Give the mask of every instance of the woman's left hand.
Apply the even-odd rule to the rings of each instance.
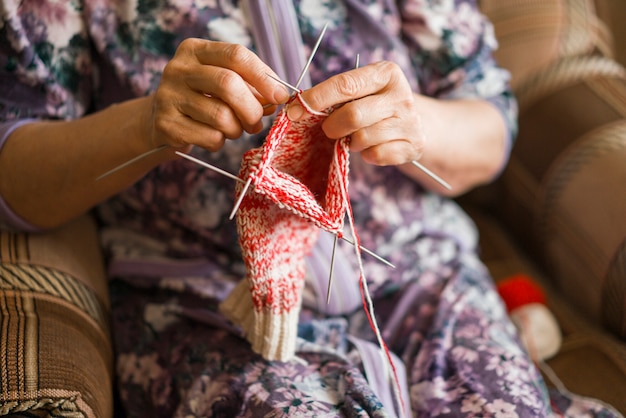
[[[334,108],[322,126],[324,133],[331,139],[337,139],[347,136],[351,136],[350,151],[360,152],[364,160],[374,165],[400,165],[420,158],[424,147],[424,141],[415,96],[402,70],[394,63],[382,61],[336,75],[303,92],[302,99],[314,110],[323,111],[330,108]],[[293,122],[306,117],[306,111],[295,101],[289,105],[288,116]]]

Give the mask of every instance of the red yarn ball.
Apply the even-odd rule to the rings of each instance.
[[[496,285],[498,291],[506,306],[509,313],[522,306],[534,303],[546,304],[546,300],[545,295],[542,289],[533,279],[526,275],[522,274],[518,274],[510,277],[503,280]]]

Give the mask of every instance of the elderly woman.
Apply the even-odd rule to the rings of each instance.
[[[552,416],[548,390],[519,342],[487,272],[476,255],[476,233],[471,222],[450,198],[495,178],[506,161],[516,131],[516,107],[507,84],[508,74],[496,65],[491,55],[496,44],[491,26],[472,0],[384,0],[180,1],[86,0],[81,2],[25,1],[18,4],[4,0],[1,30],[0,220],[5,227],[33,231],[56,227],[95,207],[108,258],[118,381],[121,400],[127,417],[286,416]],[[234,300],[232,291],[251,271],[240,250],[247,244],[229,217],[236,198],[234,180],[180,157],[175,151],[186,153],[236,175],[245,152],[262,146],[277,112],[296,125],[331,109],[317,124],[314,144],[343,140],[349,147],[349,208],[362,245],[395,265],[395,270],[364,254],[361,265],[351,245],[344,243],[335,248],[332,293],[325,303],[334,244],[331,234],[314,235],[311,248],[271,248],[276,270],[293,260],[307,266],[296,291],[297,339],[293,336],[293,356],[274,356],[246,341],[259,330],[242,328],[235,315],[224,316],[224,300],[232,309],[250,305],[248,296]],[[328,29],[300,83],[297,101],[278,79],[295,84],[325,24]],[[366,278],[375,311],[364,308],[358,278]],[[418,161],[451,184],[450,192],[411,162]],[[390,380],[379,346],[387,346],[396,372]],[[366,313],[376,314],[383,337],[377,342]],[[576,398],[557,397],[560,411],[577,407]],[[145,154],[131,164],[99,180],[110,169]],[[257,250],[251,263],[268,255]],[[245,227],[255,233],[256,224]]]

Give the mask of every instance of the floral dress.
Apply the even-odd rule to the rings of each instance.
[[[332,240],[324,233],[307,259],[307,280],[298,330],[297,361],[271,362],[254,353],[237,328],[220,315],[218,305],[245,275],[234,223],[228,219],[234,200],[234,181],[184,159],[164,163],[127,190],[97,208],[110,276],[117,379],[121,408],[127,417],[269,417],[400,416],[537,417],[561,414],[572,416],[615,416],[609,407],[572,395],[549,391],[521,345],[490,277],[476,255],[477,233],[470,219],[450,200],[428,192],[393,167],[373,167],[353,155],[350,164],[350,199],[362,245],[395,264],[394,270],[364,255],[364,266],[384,339],[393,353],[402,389],[399,396],[393,392],[360,299],[357,260],[347,244],[338,246],[331,303],[325,301]],[[0,134],[0,147],[13,128],[36,119],[74,119],[129,97],[147,95],[157,88],[162,70],[183,38],[194,37],[238,43],[258,51],[252,29],[257,22],[242,9],[243,0],[3,0],[0,23]],[[516,106],[508,87],[508,74],[494,63],[491,54],[496,45],[492,28],[471,0],[293,0],[304,51],[308,53],[325,23],[329,28],[309,71],[312,84],[353,67],[357,53],[362,65],[385,59],[399,64],[416,92],[439,98],[483,98],[500,110],[509,128],[509,143],[515,136]],[[194,148],[193,155],[232,173],[237,173],[244,152],[263,143],[263,134],[228,142],[218,153]],[[20,225],[19,218],[5,209],[3,223]]]

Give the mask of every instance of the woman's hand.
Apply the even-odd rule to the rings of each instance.
[[[424,138],[416,98],[403,72],[397,65],[390,62],[379,62],[334,76],[310,89],[302,93],[303,100],[316,110],[335,108],[322,125],[325,134],[332,140],[351,135],[350,149],[354,152],[360,152],[365,161],[377,165],[401,165],[420,158],[424,147]],[[304,109],[295,102],[288,108],[288,115],[292,121],[305,116]]]
[[[196,145],[214,151],[222,147],[226,138],[236,138],[244,131],[255,132],[261,129],[261,119],[264,113],[274,112],[274,104],[283,103],[288,99],[288,93],[284,87],[270,77],[275,73],[253,53],[242,46],[195,39],[190,39],[181,43],[174,57],[167,65],[157,91],[152,95],[122,102],[81,118],[69,121],[45,121],[27,124],[16,129],[7,140],[0,155],[0,193],[16,214],[34,225],[45,228],[55,227],[79,215],[110,196],[125,189],[159,164],[176,156],[170,149],[152,154],[99,181],[98,177],[109,170],[139,155],[163,145],[180,148]]]
[[[147,134],[153,148],[163,145],[168,145],[176,148],[196,145],[214,152],[222,147],[226,139],[237,139],[243,132],[256,133],[262,129],[261,116],[273,113],[276,104],[284,103],[288,98],[288,91],[267,74],[276,75],[273,71],[248,49],[240,45],[196,39],[187,39],[180,44],[175,55],[164,69],[160,85],[153,96],[152,107],[146,121]]]
[[[504,164],[506,155],[505,149],[506,129],[505,121],[496,107],[482,99],[443,100],[414,93],[400,68],[391,62],[380,62],[334,76],[302,93],[302,98],[312,109],[320,111],[330,108],[334,109],[321,126],[328,138],[335,139],[350,135],[351,139],[351,150],[360,153],[364,160],[374,165],[396,165],[402,171],[426,187],[439,193],[452,196],[461,194],[476,186],[491,181]],[[412,160],[417,160],[452,186],[452,190],[448,190],[424,172],[411,164]],[[306,117],[304,109],[294,101],[289,106],[288,115],[292,121]]]

